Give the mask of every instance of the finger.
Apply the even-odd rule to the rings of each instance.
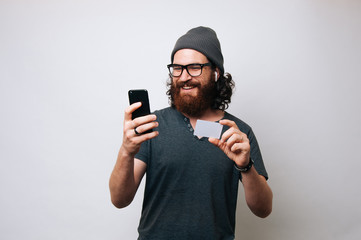
[[[238,127],[238,126],[234,121],[226,119],[222,119],[224,120],[220,120],[219,123],[222,125],[228,126],[230,129],[233,128],[243,133]]]
[[[220,124],[225,125],[231,127],[229,128],[233,127],[238,129],[238,127],[236,123],[234,121],[226,119],[223,119],[219,121]]]
[[[232,136],[232,135],[236,133],[242,135],[246,138],[247,138],[247,135],[241,131],[240,130],[235,122],[227,119],[224,119],[219,121],[220,125],[221,124],[229,127],[229,129],[222,134],[222,136],[221,140],[224,141],[228,141],[226,140]]]
[[[233,134],[230,138],[229,137],[227,141],[226,144],[227,142],[227,147],[232,148],[232,147],[235,143],[239,143],[243,142],[243,136],[239,134]]]
[[[136,118],[132,121],[132,127],[135,128],[142,125],[155,121],[157,118],[155,114],[150,114],[148,115]]]
[[[143,134],[137,135],[134,133],[135,134],[134,139],[135,139],[134,141],[139,144],[150,139],[157,137],[159,134],[159,132],[157,131],[153,131],[149,133],[145,133]]]
[[[235,153],[241,151],[245,150],[245,147],[243,143],[235,143],[235,145],[234,143],[230,149],[231,151]]]
[[[150,133],[138,135],[134,132],[134,129],[129,129],[125,134],[124,136],[123,143],[124,144],[130,148],[134,149],[135,148],[139,148],[140,144],[150,139],[154,138],[159,135],[159,133],[158,131],[154,131]]]
[[[134,130],[135,135],[139,135],[142,134],[138,132],[139,128],[137,131],[137,128],[132,129]]]
[[[132,120],[132,113],[137,109],[140,107],[141,107],[142,103],[141,102],[138,102],[134,103],[127,107],[125,111],[124,118],[125,121],[129,121]]]
[[[138,135],[148,131],[149,130],[153,129],[154,128],[158,127],[159,124],[157,124],[159,123],[154,121],[152,122],[141,125],[137,126],[139,127],[133,128],[139,133]]]
[[[221,141],[225,142],[231,137],[236,134],[239,135],[243,134],[242,133],[237,127],[237,129],[233,127],[230,128],[222,134],[221,139]]]

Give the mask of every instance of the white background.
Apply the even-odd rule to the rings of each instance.
[[[246,206],[241,185],[237,213],[237,239],[301,240],[308,239],[330,239],[355,240],[361,238],[360,146],[361,128],[360,97],[361,59],[361,1],[355,0],[187,1],[164,1],[64,0],[0,0],[0,239],[136,239],[144,186],[144,181],[134,201],[129,207],[119,210],[111,205],[108,187],[108,180],[122,141],[123,111],[128,104],[127,91],[132,88],[145,88],[149,91],[152,110],[168,107],[165,83],[167,79],[166,64],[170,63],[170,53],[177,39],[191,28],[202,25],[211,27],[216,31],[221,42],[225,61],[225,70],[233,75],[237,85],[229,112],[249,123],[257,136],[270,177],[269,183],[274,193],[274,211],[267,219],[260,219],[252,215]]]

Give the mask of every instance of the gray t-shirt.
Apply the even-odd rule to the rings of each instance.
[[[155,130],[159,131],[159,136],[143,143],[139,152],[135,157],[147,163],[145,190],[142,213],[138,230],[139,234],[139,240],[174,240],[205,239],[209,240],[216,239],[234,239],[235,225],[235,215],[237,199],[238,185],[241,175],[234,167],[234,162],[227,157],[222,151],[210,143],[207,138],[199,138],[193,135],[193,129],[188,118],[173,108],[169,107],[155,112],[160,126]],[[251,147],[251,158],[255,161],[254,165],[258,173],[268,178],[257,141],[250,127],[242,121],[226,112],[223,118],[235,121],[240,130],[248,135]],[[222,133],[229,128],[224,126]]]

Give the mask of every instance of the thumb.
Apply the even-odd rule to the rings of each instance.
[[[209,137],[208,140],[209,142],[216,146],[218,146],[220,141],[219,139],[211,137]]]

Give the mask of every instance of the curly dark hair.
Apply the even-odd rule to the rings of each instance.
[[[234,82],[230,73],[224,73],[226,74],[220,76],[218,80],[215,84],[216,91],[216,95],[211,105],[212,110],[213,109],[226,110],[231,102],[231,97],[233,93],[233,90],[235,86],[235,82]],[[175,108],[173,96],[171,94],[171,90],[172,78],[170,75],[169,78],[166,84],[167,86],[167,90],[166,94],[168,95],[170,105]]]

